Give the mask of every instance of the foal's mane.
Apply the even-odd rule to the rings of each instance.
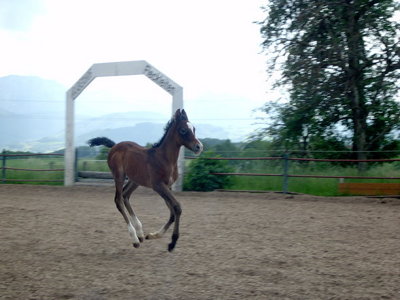
[[[152,148],[158,148],[163,142],[164,141],[169,130],[171,128],[175,121],[174,117],[172,117],[165,126],[164,129],[164,133],[160,140],[152,145]]]

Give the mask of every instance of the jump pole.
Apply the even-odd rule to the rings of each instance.
[[[65,143],[65,152],[64,157],[65,163],[64,186],[72,186],[75,182],[75,154],[74,131],[74,104],[75,100],[92,81],[97,77],[117,76],[136,75],[144,75],[167,92],[172,96],[172,116],[177,109],[183,109],[183,88],[154,67],[146,61],[141,60],[139,61],[111,62],[105,63],[97,63],[92,65],[70,89],[66,93],[66,112]],[[184,150],[182,146],[178,160],[178,179],[172,187],[173,191],[181,191],[183,183],[184,159]]]

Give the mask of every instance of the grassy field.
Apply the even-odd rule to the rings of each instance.
[[[360,173],[355,165],[346,167],[329,163],[321,162],[310,162],[308,163],[291,161],[289,167],[289,175],[309,175],[332,176],[354,176],[377,177],[400,177],[400,163],[396,162],[380,164],[369,165],[367,171]],[[400,180],[384,179],[356,179],[322,178],[288,178],[288,191],[292,192],[326,196],[333,196],[340,195],[338,192],[338,186],[339,182],[371,182],[382,183],[386,182],[395,183],[400,183]],[[264,190],[283,191],[283,177],[253,177],[235,176],[233,180],[233,185],[229,188],[240,190]],[[275,163],[265,162],[255,164],[252,168],[249,164],[246,169],[239,172],[258,173],[283,174],[283,165],[279,166]]]
[[[64,171],[34,171],[14,170],[10,170],[6,169],[5,172],[5,178],[7,179],[6,183],[23,183],[27,180],[34,180],[35,182],[31,181],[28,183],[33,184],[52,184],[59,185],[63,183],[64,175]],[[47,170],[64,169],[64,157],[58,157],[54,156],[52,157],[28,157],[16,158],[10,159],[9,157],[6,161],[6,167],[11,168],[23,169],[42,170]],[[1,174],[0,182],[3,178],[4,170],[0,170]],[[56,181],[54,182],[48,182],[50,181]]]
[[[318,162],[299,162],[291,161],[289,167],[289,174],[323,175],[342,176],[355,176],[400,177],[400,162],[396,162],[380,164],[372,164],[368,166],[368,170],[364,173],[360,174],[355,166],[344,167],[344,166]],[[288,191],[293,192],[317,195],[330,196],[339,195],[338,188],[339,179],[303,178],[289,178],[288,183]],[[283,191],[283,177],[278,177],[232,176],[232,184],[228,189],[237,190],[256,190],[279,191]],[[42,180],[45,182],[38,182],[34,184],[62,184],[64,172],[60,171],[48,171],[44,172],[11,170],[6,170],[6,179],[16,181],[7,181],[7,183],[24,183],[17,180]],[[64,161],[63,157],[28,157],[30,158],[7,159],[6,166],[14,168],[37,169],[60,169],[64,168]],[[237,172],[246,173],[260,173],[283,174],[283,161],[241,161],[239,162],[232,162],[232,166]],[[109,171],[106,161],[92,160],[85,159],[78,162],[78,170],[107,172]],[[360,179],[345,179],[341,182],[387,182],[400,183],[400,180],[390,180],[376,179],[372,180]],[[60,181],[58,182],[46,182],[50,180]],[[186,161],[186,167],[191,162]]]
[[[78,165],[78,170],[83,171],[91,171],[108,172],[110,171],[106,161],[104,160],[79,160]]]

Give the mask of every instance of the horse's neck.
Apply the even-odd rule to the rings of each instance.
[[[179,155],[179,151],[181,147],[182,146],[178,144],[173,140],[175,139],[170,139],[167,137],[160,146],[159,149],[162,154],[163,158],[167,160],[167,162],[172,164],[176,164]]]

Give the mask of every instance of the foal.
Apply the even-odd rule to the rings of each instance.
[[[182,210],[180,205],[173,195],[170,190],[171,185],[175,182],[178,176],[177,162],[180,148],[184,146],[196,154],[200,154],[203,149],[203,144],[195,137],[195,129],[189,121],[185,111],[178,109],[166,126],[164,135],[159,142],[155,144],[150,148],[145,148],[133,142],[123,142],[116,144],[107,138],[96,138],[92,139],[88,142],[90,146],[95,146],[102,145],[111,148],[108,157],[108,164],[114,178],[116,191],[115,194],[115,202],[118,209],[124,218],[128,226],[128,230],[132,238],[134,247],[137,248],[144,239],[153,239],[162,237],[173,222],[174,226],[171,243],[167,246],[169,251],[173,250],[179,237],[179,223]],[[151,188],[159,194],[165,201],[170,211],[170,217],[166,224],[158,231],[144,235],[141,223],[135,214],[130,204],[129,199],[132,193],[139,185]],[[124,206],[128,212],[129,216],[125,213]],[[126,177],[128,181],[124,184]]]

